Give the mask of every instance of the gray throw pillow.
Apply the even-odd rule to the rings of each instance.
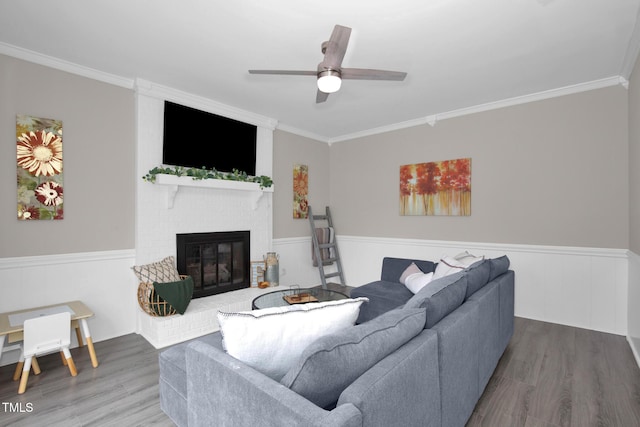
[[[404,306],[405,309],[418,308],[426,308],[426,319],[425,328],[431,328],[442,319],[462,304],[466,295],[467,281],[466,272],[462,271],[442,277],[431,282],[425,286],[408,301]]]
[[[322,408],[330,407],[336,403],[341,393],[356,379],[378,362],[418,334],[425,328],[425,309],[406,310],[396,309],[385,313],[370,321],[318,339],[306,348],[299,359],[279,382]]]

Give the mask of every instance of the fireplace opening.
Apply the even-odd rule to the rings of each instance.
[[[176,234],[177,252],[177,267],[180,274],[192,276],[194,283],[193,299],[250,287],[250,231],[234,231],[228,232]]]

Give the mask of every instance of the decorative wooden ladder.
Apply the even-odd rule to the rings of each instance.
[[[314,215],[311,206],[308,206],[308,216],[310,223],[313,249],[320,275],[323,289],[327,289],[327,278],[335,277],[339,276],[342,286],[346,285],[344,277],[343,270],[333,226],[330,210],[327,205],[325,215]],[[327,243],[319,243],[316,232],[316,226],[315,221],[326,221],[328,227],[333,230],[333,238]],[[329,273],[325,273],[325,266],[332,265],[335,261],[338,271]],[[321,254],[323,249],[329,250],[329,257],[322,259]]]

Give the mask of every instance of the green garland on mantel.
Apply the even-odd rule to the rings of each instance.
[[[194,180],[214,179],[258,183],[261,189],[272,187],[273,183],[271,178],[263,175],[259,176],[251,176],[236,169],[229,173],[217,171],[216,169],[196,168],[188,168],[176,166],[174,167],[155,167],[148,172],[143,178],[144,181],[154,183],[158,174],[174,175],[179,177],[184,176],[190,177]]]

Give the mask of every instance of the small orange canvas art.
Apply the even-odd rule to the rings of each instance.
[[[400,166],[400,215],[404,216],[415,215],[421,215],[434,216],[438,215],[461,216],[471,216],[471,158],[466,158],[459,159],[404,165]]]

